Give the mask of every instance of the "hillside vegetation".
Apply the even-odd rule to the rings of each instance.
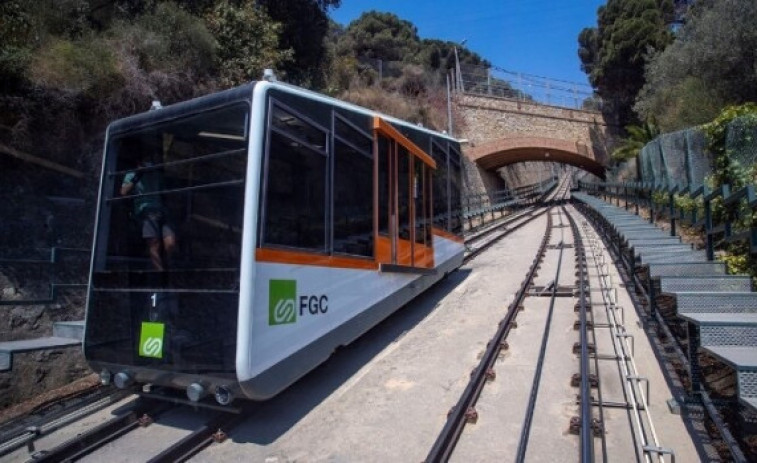
[[[583,29],[578,38],[578,52],[582,65],[596,91],[605,101],[605,108],[627,128],[628,140],[616,153],[618,160],[635,157],[642,146],[659,132],[670,132],[711,122],[729,107],[757,101],[757,30],[753,27],[757,20],[757,3],[753,0],[609,0],[597,10],[597,27]]]
[[[106,124],[115,119],[148,109],[153,99],[168,104],[259,79],[264,68],[273,68],[282,80],[360,103],[441,130],[447,125],[443,86],[445,73],[454,65],[453,43],[418,38],[416,26],[389,13],[370,12],[345,27],[329,21],[328,10],[338,7],[341,0],[192,0],[179,2],[154,0],[10,0],[0,4],[0,146],[0,151],[30,154],[93,174],[98,171],[99,153]],[[486,64],[478,55],[458,46],[460,62],[468,64]]]

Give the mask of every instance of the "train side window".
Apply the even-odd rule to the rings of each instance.
[[[378,231],[380,235],[389,236],[390,232],[390,210],[392,206],[392,201],[390,177],[389,173],[390,171],[391,150],[394,145],[388,138],[379,135],[377,138],[378,166]]]
[[[303,117],[295,116],[293,111],[287,110],[274,103],[271,110],[271,127],[278,132],[284,134],[288,137],[301,143],[309,146],[317,151],[325,152],[327,134],[325,131],[306,121]]]
[[[432,148],[431,153],[432,157],[436,163],[436,169],[433,174],[433,225],[441,229],[448,229],[448,214],[449,210],[448,195],[448,180],[447,153],[445,149],[435,142],[432,142]]]
[[[461,215],[462,211],[461,196],[461,154],[454,147],[450,147],[449,153],[450,203],[450,209],[451,213],[450,218],[449,231],[456,234],[462,233],[462,222]]]
[[[425,164],[421,162],[416,162],[414,166],[413,175],[413,183],[411,186],[413,193],[413,197],[415,217],[415,242],[423,245],[427,245],[427,229],[425,203],[426,189],[424,183],[426,175],[425,174],[427,168]]]
[[[334,114],[334,156],[333,179],[333,252],[337,253],[372,257],[374,252],[373,235],[373,162],[373,141],[371,136],[358,129],[338,114]]]
[[[398,148],[397,165],[397,213],[398,237],[403,240],[411,240],[410,207],[410,163],[412,162],[409,151],[403,146],[399,144]]]
[[[299,248],[322,252],[327,251],[326,238],[328,154],[326,148],[327,132],[304,118],[272,101],[270,113],[266,166],[263,230],[263,244]]]

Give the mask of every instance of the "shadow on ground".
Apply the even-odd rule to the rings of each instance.
[[[231,433],[234,442],[266,445],[275,441],[290,429],[320,403],[353,377],[358,371],[386,348],[416,326],[434,311],[439,302],[463,282],[471,273],[471,269],[459,269],[451,274],[366,333],[353,343],[336,351],[328,360],[279,395],[255,408],[249,419]]]

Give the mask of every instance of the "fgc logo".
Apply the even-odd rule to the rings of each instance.
[[[142,322],[140,332],[140,337],[138,354],[143,357],[154,358],[163,359],[163,344],[165,329],[165,325],[161,323],[151,322]]]
[[[328,297],[325,295],[304,295],[299,297],[299,304],[297,304],[297,284],[296,280],[269,280],[269,325],[279,325],[296,323],[298,316],[314,315],[325,314],[328,310]]]

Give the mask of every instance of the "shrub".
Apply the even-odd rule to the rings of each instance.
[[[227,0],[222,0],[207,14],[205,20],[208,28],[214,35],[218,43],[217,65],[219,66],[221,86],[230,87],[260,78],[265,67],[276,69],[292,59],[293,54],[292,50],[278,50],[278,35],[282,26],[272,20],[250,0],[242,2],[238,5]]]
[[[90,39],[73,40],[59,39],[51,42],[42,48],[35,56],[31,65],[31,76],[34,83],[46,87],[54,87],[69,91],[93,94],[106,93],[121,84],[122,79],[117,67],[117,62],[106,42]]]
[[[752,115],[757,115],[757,103],[747,103],[739,106],[730,106],[724,109],[716,119],[703,126],[707,141],[707,148],[714,158],[712,179],[715,187],[725,184],[730,184],[732,189],[738,189],[744,187],[747,183],[754,182],[754,165],[742,165],[735,161],[727,148],[728,129],[731,122],[740,117]]]
[[[147,72],[158,71],[174,74],[187,74],[191,76],[204,76],[211,73],[215,64],[217,44],[214,38],[201,19],[191,15],[172,2],[160,3],[154,12],[142,15],[133,23],[120,22],[114,26],[111,35],[115,47],[120,49],[122,60],[130,59],[129,54],[137,58],[139,67]]]

